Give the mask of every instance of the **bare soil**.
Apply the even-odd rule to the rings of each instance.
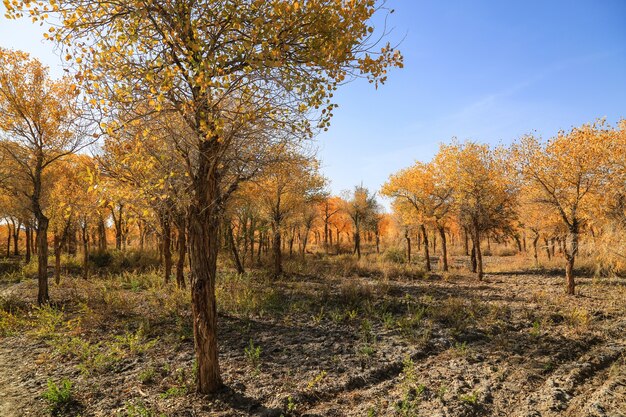
[[[564,296],[563,277],[527,271],[488,274],[483,282],[462,274],[410,279],[386,280],[375,276],[329,277],[298,276],[275,282],[249,281],[250,291],[266,296],[257,299],[237,286],[222,286],[221,297],[242,297],[220,307],[220,353],[225,389],[212,399],[193,394],[193,350],[189,315],[182,308],[176,314],[154,315],[154,304],[141,305],[143,300],[161,296],[157,291],[136,289],[122,294],[134,304],[127,309],[108,311],[107,317],[88,327],[85,318],[79,334],[69,334],[95,343],[143,325],[146,340],[154,341],[145,351],[123,355],[104,371],[85,372],[79,357],[58,351],[46,338],[34,337],[31,328],[0,339],[0,417],[49,415],[41,396],[49,377],[58,382],[63,376],[73,380],[75,404],[61,411],[66,415],[97,416],[378,416],[405,415],[438,416],[573,416],[626,417],[626,279],[578,277],[579,296]],[[68,321],[83,317],[85,308],[72,303],[81,287],[52,287],[52,296]],[[35,283],[4,284],[3,297],[12,300],[34,300]],[[261,349],[256,360],[251,343]]]

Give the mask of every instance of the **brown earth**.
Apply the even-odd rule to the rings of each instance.
[[[293,277],[269,284],[263,281],[230,282],[220,286],[221,297],[230,301],[222,303],[220,315],[221,364],[226,388],[213,399],[192,394],[193,362],[189,317],[183,304],[175,314],[155,314],[155,305],[168,306],[168,297],[159,289],[120,289],[122,301],[110,301],[106,316],[99,315],[88,328],[85,308],[72,303],[85,287],[67,280],[65,286],[53,288],[52,297],[64,306],[63,320],[84,318],[79,331],[68,331],[66,337],[79,337],[93,344],[141,327],[145,340],[154,342],[143,352],[120,353],[106,370],[85,372],[78,356],[58,349],[59,342],[33,336],[33,325],[0,340],[0,416],[47,415],[46,404],[41,398],[48,378],[58,381],[63,376],[73,380],[75,404],[62,411],[67,415],[98,416],[278,416],[411,415],[434,416],[580,416],[609,417],[626,416],[626,279],[579,277],[579,296],[565,296],[561,276],[526,271],[488,274],[482,283],[467,275],[390,280],[374,276],[342,278]],[[14,304],[34,298],[34,282],[7,285],[2,295]],[[94,303],[95,295],[87,293],[84,304]],[[259,346],[258,361],[250,349]]]

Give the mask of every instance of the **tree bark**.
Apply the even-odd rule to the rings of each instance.
[[[405,238],[407,245],[407,263],[411,264],[411,240],[410,235],[408,231],[405,231]]]
[[[564,254],[566,258],[566,266],[565,270],[567,290],[567,294],[571,295],[575,295],[575,286],[574,271],[575,259],[578,252],[579,228],[577,219],[574,219],[568,231],[567,242],[566,240]]]
[[[89,239],[88,226],[86,221],[84,221],[81,226],[82,236],[83,261],[83,279],[89,279]]]
[[[445,228],[440,226],[438,226],[438,230],[440,235],[441,241],[442,250],[441,255],[442,270],[445,272],[449,271],[448,270],[447,247],[447,242],[445,232]]]
[[[191,278],[192,311],[193,319],[195,356],[198,369],[197,376],[197,392],[207,394],[217,391],[222,385],[219,363],[217,336],[217,311],[215,293],[215,289],[217,274],[217,259],[220,241],[219,240],[220,217],[216,203],[219,199],[219,184],[217,176],[212,167],[208,158],[215,141],[203,141],[199,142],[200,160],[193,186],[194,197],[189,209],[188,228]]]
[[[171,241],[171,225],[168,213],[161,216],[161,232],[162,236],[161,239],[163,259],[164,271],[164,281],[166,284],[169,283],[172,271],[172,264]],[[117,230],[116,232],[116,242],[117,240]]]
[[[30,263],[32,250],[31,247],[32,242],[31,239],[32,230],[30,226],[26,226],[25,233],[26,240],[25,257],[25,261],[27,264]]]
[[[184,271],[185,257],[187,252],[186,225],[185,218],[181,218],[177,226],[178,230],[177,240],[178,242],[178,257],[176,271],[176,280],[178,288],[182,289],[186,288],[186,284],[184,275]]]
[[[535,266],[537,267],[539,266],[538,255],[538,246],[539,234],[536,234],[532,241],[533,249],[533,254],[535,262]]]
[[[425,260],[426,266],[426,271],[429,272],[431,271],[431,267],[429,249],[428,234],[424,225],[425,224],[420,224],[420,228],[422,232],[424,251]]]
[[[274,223],[272,233],[273,231],[273,250],[274,272],[274,277],[278,277],[283,273],[282,264],[281,237],[280,229],[279,225],[275,224]]]
[[[234,236],[232,225],[228,223],[227,230],[229,242],[228,241],[229,245],[232,252],[233,258],[238,274],[244,274],[245,270],[241,262],[238,251]]]
[[[58,286],[60,284],[61,264],[61,249],[63,242],[60,236],[55,232],[54,234],[53,241],[55,261],[55,267],[54,274],[55,282]]]
[[[49,220],[40,210],[39,212],[35,214],[37,219],[37,234],[36,239],[38,250],[37,248],[38,264],[38,296],[37,300],[39,305],[47,304],[49,302],[48,279],[47,271],[48,261],[48,248],[47,235]]]
[[[474,243],[475,251],[476,255],[477,271],[479,281],[482,281],[484,273],[483,272],[483,264],[481,248],[480,241],[480,230],[478,224],[474,223],[474,232],[475,236]]]

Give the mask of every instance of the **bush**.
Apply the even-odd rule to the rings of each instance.
[[[384,254],[384,259],[389,262],[396,263],[405,263],[406,261],[406,254],[404,249],[395,247],[391,247],[386,250]]]
[[[47,390],[41,396],[49,403],[49,410],[54,415],[58,415],[72,403],[72,383],[68,378],[63,378],[58,386],[52,379],[48,379],[47,384]]]

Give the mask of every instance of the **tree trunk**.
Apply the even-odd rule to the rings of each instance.
[[[361,238],[359,230],[357,229],[354,235],[354,251],[357,255],[357,259],[359,259],[360,261],[361,255],[361,251],[360,242]]]
[[[424,252],[426,267],[426,271],[429,272],[431,271],[430,257],[429,250],[428,234],[424,225],[425,224],[421,224],[420,227],[422,234],[424,246]]]
[[[533,247],[533,254],[535,262],[535,266],[537,267],[539,266],[538,255],[538,244],[539,236],[537,233],[536,235],[533,239],[532,243]]]
[[[447,249],[447,244],[445,232],[445,228],[443,227],[439,227],[438,225],[438,230],[440,235],[441,241],[442,250],[441,255],[442,270],[445,272],[449,271],[448,270]]]
[[[470,257],[471,269],[472,274],[477,272],[477,264],[476,253],[473,237],[472,240],[472,245]]]
[[[10,257],[11,249],[11,236],[12,238],[11,227],[10,225],[7,221],[7,245],[6,256],[7,258]]]
[[[55,265],[54,276],[56,285],[60,285],[61,263],[61,248],[63,243],[61,238],[55,231],[53,241],[55,261]]]
[[[199,145],[200,154],[208,156],[200,158],[193,189],[194,197],[189,208],[188,229],[191,279],[192,311],[194,334],[194,344],[197,368],[197,391],[202,394],[215,393],[222,385],[219,363],[217,336],[217,310],[215,292],[217,273],[217,260],[220,241],[219,237],[220,219],[219,209],[215,203],[219,198],[219,185],[217,175],[212,169],[208,157],[216,141],[201,141]]]
[[[171,237],[171,225],[169,215],[166,214],[161,217],[161,229],[162,235],[161,239],[164,270],[164,282],[167,284],[170,280],[172,269]],[[116,242],[117,240],[117,229],[116,231]]]
[[[240,259],[236,243],[234,237],[232,225],[228,223],[227,229],[229,244],[232,252],[233,258],[237,271],[240,275],[246,273]]]
[[[83,279],[89,279],[89,239],[88,226],[86,221],[81,225],[82,231],[82,238],[83,260]]]
[[[272,232],[273,232],[273,249],[274,273],[274,277],[278,277],[283,273],[282,264],[281,237],[280,228],[279,224],[274,224]]]
[[[107,250],[106,228],[105,222],[103,217],[99,215],[98,222],[98,249],[103,252]]]
[[[30,226],[26,226],[25,231],[26,245],[25,252],[25,261],[27,264],[30,263],[31,257],[31,238],[32,230]]]
[[[551,254],[549,246],[548,239],[544,238],[543,240],[544,240],[545,247],[548,260],[552,259],[551,258]]]
[[[13,252],[14,256],[19,256],[19,238],[21,226],[21,221],[18,221],[16,226],[14,223],[13,232],[13,238],[14,250]]]
[[[578,221],[574,219],[569,229],[565,246],[564,254],[566,258],[566,266],[565,270],[567,289],[567,294],[571,295],[575,295],[575,286],[574,271],[575,259],[578,252],[578,248],[579,230]]]
[[[410,235],[407,230],[406,232],[405,230],[405,237],[407,245],[407,263],[411,264],[411,240]]]
[[[186,284],[184,275],[184,271],[185,257],[187,252],[186,237],[186,223],[184,218],[180,220],[179,219],[177,241],[178,239],[178,256],[176,272],[176,280],[178,288],[182,289],[186,288]]]
[[[467,228],[465,227],[463,228],[464,236],[464,252],[466,256],[469,256],[469,252],[468,237]]]
[[[47,271],[48,261],[48,250],[47,233],[49,221],[47,217],[40,212],[36,213],[37,221],[37,237],[36,235],[38,262],[38,303],[40,306],[49,302],[48,279]]]
[[[482,281],[483,277],[483,265],[481,248],[480,243],[480,232],[479,228],[476,223],[474,226],[474,232],[475,236],[474,243],[475,251],[476,255],[477,271],[479,281]]]

